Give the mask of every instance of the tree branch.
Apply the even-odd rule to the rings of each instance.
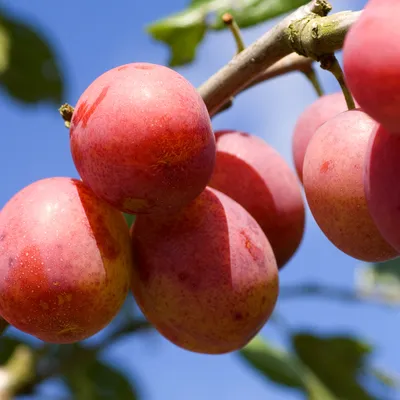
[[[313,0],[305,6],[301,7],[282,21],[247,48],[234,57],[230,62],[211,77],[198,89],[206,105],[211,116],[215,115],[231,98],[246,88],[268,68],[290,54],[294,52],[316,59],[325,54],[335,52],[343,46],[344,38],[349,28],[359,17],[362,12],[342,12],[329,16],[325,16],[330,9],[327,0]]]
[[[294,286],[283,286],[280,290],[279,298],[288,300],[293,299],[297,299],[300,297],[310,297],[315,296],[324,297],[327,299],[357,303],[369,303],[381,306],[392,306],[383,299],[379,299],[370,297],[365,297],[350,289],[343,288],[341,287],[329,286],[317,283],[305,283]]]
[[[292,53],[269,67],[242,89],[240,93],[242,93],[248,89],[261,83],[274,78],[288,73],[297,71],[302,72],[306,74],[312,71],[313,69],[312,65],[314,61],[310,58],[305,57],[300,55],[296,53]],[[234,104],[231,98],[225,104],[216,111],[213,115],[214,116],[228,109]]]

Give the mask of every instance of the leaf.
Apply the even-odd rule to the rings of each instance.
[[[214,29],[223,29],[224,25],[221,18],[222,14],[227,11],[231,13],[240,27],[245,28],[250,27],[265,21],[272,19],[297,8],[309,2],[309,0],[253,0],[255,1],[246,2],[246,7],[232,7],[219,13],[219,18],[217,18],[213,26]]]
[[[266,377],[275,383],[293,388],[299,389],[308,394],[309,399],[318,400],[334,400],[336,399],[312,373],[298,360],[296,356],[288,353],[282,350],[277,349],[270,345],[259,336],[258,336],[240,351],[240,355],[254,368],[260,372]]]
[[[365,388],[362,387],[357,380],[361,374],[366,371],[366,360],[371,351],[371,347],[369,345],[349,336],[335,336],[322,338],[306,333],[298,333],[292,337],[292,342],[298,358],[303,362],[334,395],[341,399],[373,400],[374,399]]]
[[[0,365],[4,365],[13,353],[17,346],[24,343],[18,340],[7,337],[1,337],[0,340]]]
[[[106,400],[110,399],[129,400],[135,400],[137,396],[129,381],[121,372],[114,368],[101,362],[96,362],[88,371],[88,377],[95,383],[97,390],[97,395],[96,399],[102,399]]]
[[[252,26],[283,14],[308,2],[308,0],[193,0],[187,9],[157,21],[148,26],[147,30],[154,39],[164,42],[170,47],[170,53],[169,66],[177,66],[187,64],[193,61],[196,55],[196,51],[198,46],[204,38],[207,30],[219,30],[225,28],[221,18],[224,13],[230,11],[235,18],[240,27],[244,28]]]
[[[78,363],[68,370],[65,376],[66,382],[76,400],[106,400],[110,399],[127,400],[133,400],[137,399],[137,395],[128,379],[118,370],[100,361],[96,361],[88,364],[84,363]]]
[[[136,215],[131,214],[123,213],[125,219],[130,229],[135,220],[136,219]]]
[[[274,382],[282,385],[294,388],[303,388],[303,372],[300,365],[297,364],[289,354],[270,345],[259,336],[258,336],[240,351],[241,356],[249,363],[258,370],[265,376]]]
[[[7,15],[4,10],[0,10],[0,84],[6,91],[10,95],[20,101],[27,103],[35,103],[42,101],[49,100],[58,104],[61,102],[64,90],[63,77],[54,52],[44,35],[36,29],[22,21],[13,17]]]
[[[400,304],[400,258],[399,258],[385,262],[373,264],[363,264],[358,268],[355,281],[356,289],[359,295],[366,298],[372,298],[380,300],[390,304],[396,305]]]

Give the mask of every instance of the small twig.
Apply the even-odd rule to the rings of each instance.
[[[315,70],[311,65],[310,68],[308,70],[304,71],[302,71],[303,73],[312,85],[315,90],[315,91],[319,97],[323,96],[324,94],[322,87]]]
[[[237,54],[238,54],[246,48],[243,38],[241,34],[240,29],[233,16],[229,13],[225,13],[222,17],[222,19],[224,23],[230,30],[234,38],[236,44],[237,50]]]
[[[330,71],[334,76],[338,82],[341,88],[345,98],[347,105],[348,109],[351,110],[356,108],[354,100],[351,93],[346,85],[344,75],[341,67],[335,55],[333,53],[328,55],[321,57],[320,64],[322,69]]]
[[[274,64],[268,68],[254,80],[249,83],[240,93],[269,80],[282,75],[293,72],[301,72],[307,75],[311,71],[313,71],[313,65],[314,60],[299,55],[295,53],[292,53]],[[230,108],[233,103],[231,98],[228,102],[223,105],[220,109],[215,112],[213,116],[214,116]]]
[[[279,76],[292,72],[298,71],[303,72],[309,71],[311,66],[314,61],[312,59],[301,56],[295,53],[292,53],[275,63],[260,74],[258,75],[256,79],[246,86],[244,90],[246,90],[258,84]]]
[[[324,297],[329,300],[335,300],[358,303],[365,303],[366,301],[372,304],[383,306],[391,306],[384,301],[380,301],[376,299],[362,297],[352,290],[346,289],[339,287],[328,286],[315,283],[307,283],[305,284],[301,284],[294,286],[284,286],[280,289],[280,293],[279,295],[280,299],[284,299],[288,300],[308,296],[317,296]]]
[[[64,103],[59,109],[60,114],[62,117],[65,123],[65,125],[69,130],[74,110],[74,107],[73,107],[67,103]]]
[[[218,112],[227,101],[246,88],[261,74],[269,67],[294,51],[299,52],[297,46],[303,51],[312,54],[312,58],[331,53],[342,48],[347,31],[360,16],[362,12],[346,12],[324,17],[328,9],[326,0],[314,0],[299,9],[284,19],[260,38],[237,55],[225,66],[207,80],[199,89],[200,94],[205,102],[211,116]],[[302,26],[301,31],[293,22],[307,19]]]

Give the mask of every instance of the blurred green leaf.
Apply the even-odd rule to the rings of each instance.
[[[22,102],[29,103],[36,103],[40,101],[49,100],[58,104],[61,102],[64,90],[62,73],[56,59],[54,52],[45,36],[35,28],[19,19],[10,16],[2,9],[0,9],[0,86],[4,88],[8,94]]]
[[[301,390],[307,394],[310,400],[334,400],[336,399],[322,383],[315,377],[313,373],[298,360],[296,356],[274,347],[269,344],[259,336],[258,336],[240,351],[240,355],[254,368],[261,372],[265,377],[278,384]]]
[[[375,398],[356,380],[366,371],[366,360],[371,351],[371,347],[367,344],[348,336],[319,337],[306,333],[299,333],[292,337],[293,345],[298,358],[307,366],[334,395],[341,399],[371,400]]]
[[[385,262],[373,264],[363,264],[357,269],[355,281],[356,289],[359,295],[366,298],[376,299],[394,305],[400,304],[400,258],[399,258]]]
[[[169,66],[177,66],[186,64],[192,62],[196,55],[196,51],[198,46],[204,38],[207,29],[214,30],[224,29],[225,27],[220,17],[226,12],[230,12],[235,18],[241,28],[249,27],[281,15],[298,7],[308,2],[308,0],[249,0],[245,1],[223,0],[192,0],[187,9],[155,22],[148,26],[147,30],[154,39],[164,42],[170,47],[170,53]]]
[[[3,334],[8,327],[9,326],[8,322],[4,320],[4,319],[0,317],[0,337]]]
[[[75,400],[106,400],[110,399],[127,400],[133,400],[137,399],[137,395],[129,380],[124,376],[122,372],[102,362],[98,361],[90,362],[78,362],[71,366],[65,374],[65,380],[74,397]]]
[[[1,337],[0,340],[0,365],[1,365],[5,364],[13,353],[17,346],[24,343],[16,339],[14,339],[7,337]]]
[[[276,383],[293,388],[303,388],[303,371],[301,367],[291,355],[270,345],[259,336],[258,336],[240,351],[242,357],[255,368],[265,376]]]
[[[123,213],[125,219],[130,229],[135,220],[136,219],[136,215],[131,214]]]

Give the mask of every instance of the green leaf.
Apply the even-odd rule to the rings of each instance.
[[[0,340],[0,365],[2,365],[6,363],[13,353],[17,346],[24,343],[18,340],[7,337],[1,337]]]
[[[349,336],[343,336],[319,337],[306,333],[300,333],[292,336],[292,342],[298,358],[306,365],[333,394],[341,399],[373,400],[374,398],[368,392],[357,380],[361,374],[366,371],[366,359],[372,350],[369,345]]]
[[[303,388],[303,371],[301,366],[295,361],[291,355],[270,345],[259,336],[258,336],[240,351],[241,356],[256,369],[269,379],[278,384],[294,388]]]
[[[96,361],[88,364],[84,363],[78,363],[71,368],[65,375],[66,382],[76,400],[106,400],[110,399],[127,400],[133,400],[137,399],[137,395],[129,380],[118,370],[100,361]]]
[[[260,23],[282,15],[303,5],[309,2],[309,0],[255,0],[244,3],[247,5],[241,7],[233,7],[220,11],[213,27],[215,29],[223,29],[224,25],[221,18],[222,14],[227,11],[231,13],[235,19],[240,28],[245,28],[250,27]]]
[[[10,95],[20,101],[27,103],[35,103],[48,100],[59,104],[62,100],[64,90],[62,74],[53,50],[48,42],[47,38],[43,34],[33,27],[22,21],[14,17],[8,16],[5,11],[0,9],[0,86]]]
[[[372,264],[362,264],[357,271],[355,283],[358,294],[363,297],[376,299],[391,304],[396,305],[400,304],[400,258],[398,258],[387,262]]]
[[[123,213],[125,219],[130,229],[135,220],[136,219],[136,215],[131,214]]]
[[[245,1],[229,0],[193,0],[187,9],[155,22],[148,26],[147,30],[154,39],[164,42],[170,47],[170,53],[169,66],[177,66],[187,64],[193,61],[196,55],[197,48],[203,39],[207,30],[218,30],[226,28],[220,18],[224,13],[229,11],[235,18],[240,27],[244,28],[255,25],[281,15],[302,5],[308,2],[308,0],[249,0]],[[209,19],[213,16],[213,20]]]
[[[269,344],[258,336],[240,351],[240,355],[254,368],[264,375],[268,379],[278,384],[293,388],[299,389],[306,393],[310,400],[337,400],[314,375],[311,371],[298,360],[296,356],[274,347]]]

